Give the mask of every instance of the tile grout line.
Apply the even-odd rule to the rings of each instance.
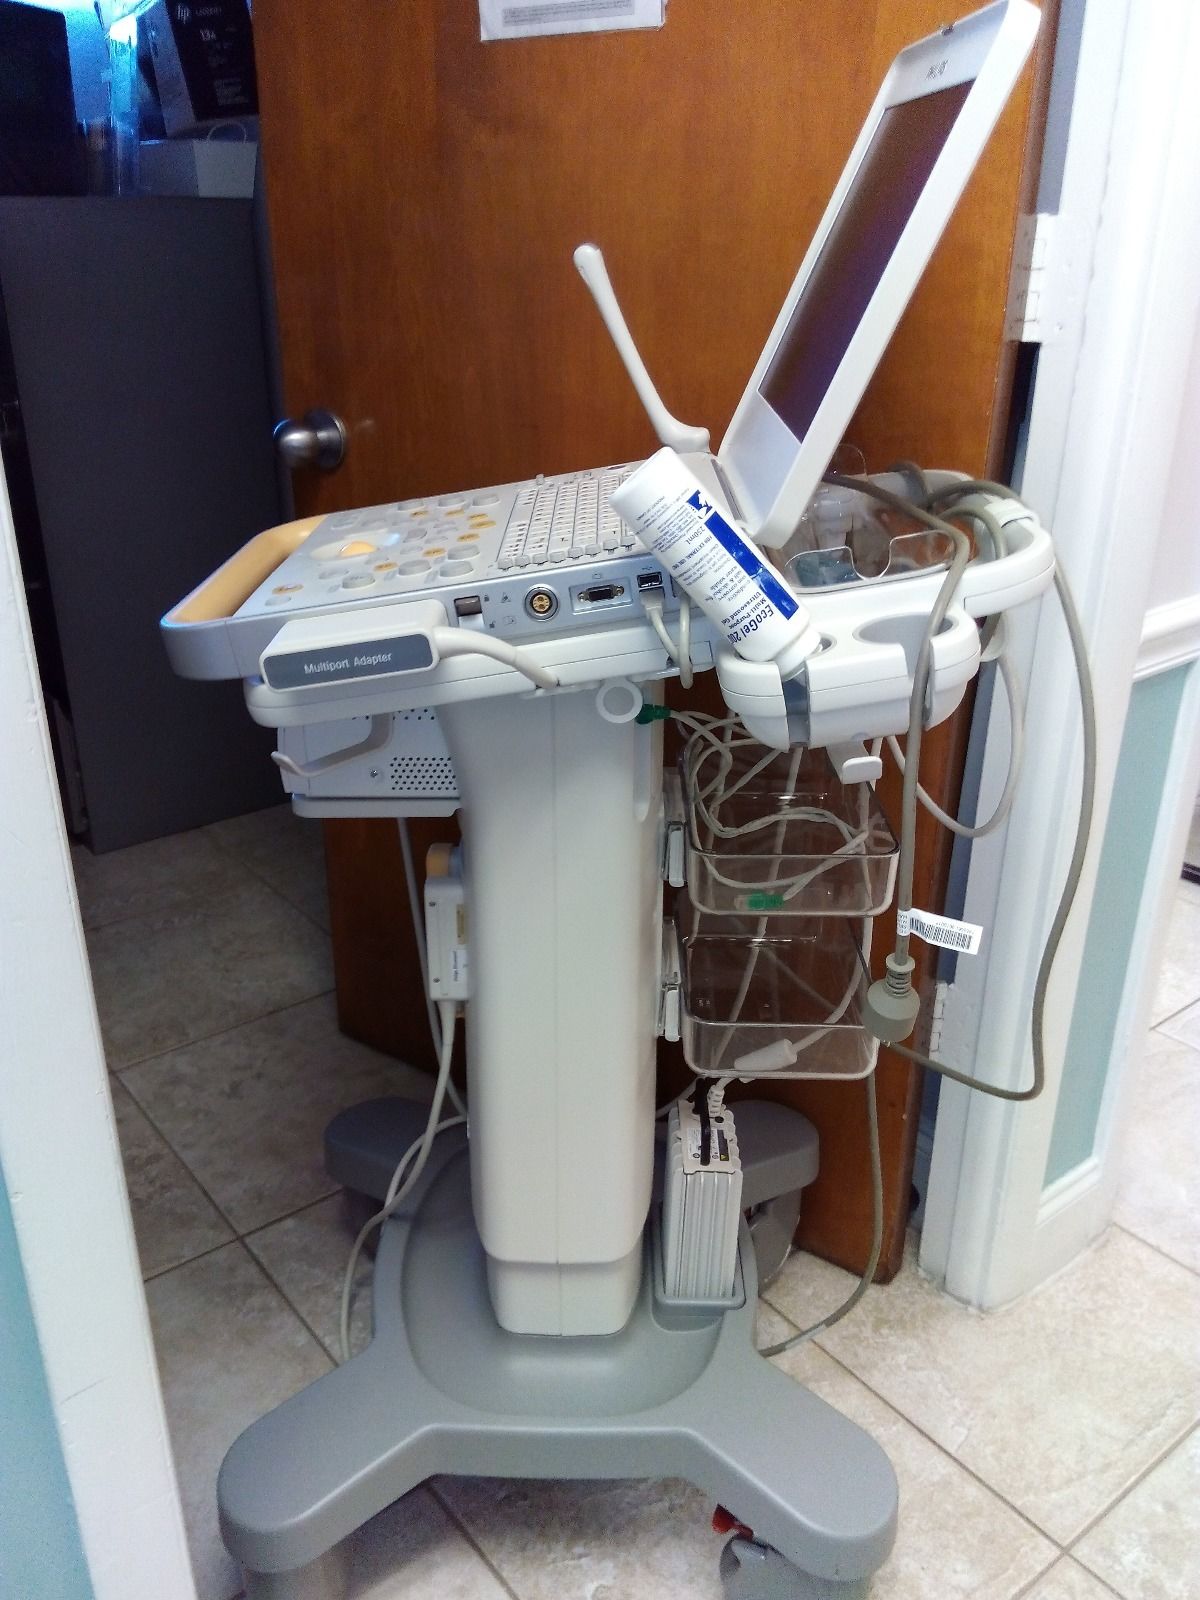
[[[1054,1545],[1060,1555],[1066,1548],[1054,1536],[1036,1524],[1030,1516],[1009,1500],[1005,1494],[947,1449],[922,1426],[909,1417],[818,1339],[810,1341],[840,1368],[860,1384],[895,1416],[911,1427],[943,1456],[959,1468],[1011,1511],[1033,1531]],[[767,1304],[791,1327],[800,1331],[796,1323],[767,1299]],[[1044,1576],[1044,1570],[1037,1577]]]
[[[240,882],[231,887],[202,890],[187,893],[178,901],[136,910],[124,911],[95,920],[85,915],[81,903],[79,909],[81,926],[85,936],[142,919],[179,915],[238,893],[242,886]],[[319,924],[287,895],[264,877],[258,869],[233,851],[214,842],[213,847],[219,861],[226,866],[235,866],[243,875],[247,875],[294,911],[302,915],[328,937],[330,931]],[[162,837],[174,839],[186,836],[188,832],[204,833],[204,827]],[[76,878],[76,891],[78,900],[78,882]]]
[[[243,1236],[236,1241],[242,1245],[246,1253],[314,1340],[322,1353],[331,1363],[331,1371],[342,1364],[337,1356],[330,1352],[323,1339],[305,1316],[293,1302],[271,1270],[257,1255],[249,1245]]]
[[[1173,1021],[1183,1013],[1200,1003],[1200,994],[1185,1002],[1176,1009],[1150,1024],[1150,1031],[1157,1031],[1163,1028],[1168,1023]],[[1187,1041],[1176,1040],[1175,1042],[1187,1043]]]
[[[1051,1566],[1039,1574],[1012,1596],[1010,1600],[1027,1600],[1038,1584],[1062,1562],[1069,1562],[1075,1559],[1063,1550],[1055,1559]],[[1114,1600],[1126,1600],[1105,1582],[1101,1580],[1088,1568],[1082,1568],[1090,1578],[1094,1578],[1101,1588]]]
[[[343,1187],[336,1184],[327,1191],[279,1215],[255,1224],[245,1231],[238,1231],[231,1219],[227,1217],[196,1175],[143,1110],[154,1130],[170,1150],[231,1230],[231,1236],[167,1266],[143,1274],[143,1282],[147,1283],[235,1242],[243,1242],[254,1253],[250,1240],[259,1233],[264,1232],[278,1224],[295,1218],[336,1196]]]
[[[513,1600],[522,1600],[488,1555],[465,1522],[439,1492],[432,1479],[426,1479],[424,1485],[450,1521],[460,1532],[469,1545],[496,1579],[506,1594]]]
[[[323,1341],[315,1332],[304,1317],[296,1311],[271,1274],[248,1246],[242,1238],[232,1241],[240,1246],[246,1259],[258,1270],[266,1282],[280,1295],[288,1309],[292,1311],[323,1357],[331,1363],[330,1371],[334,1369],[338,1364],[330,1355]],[[308,1388],[312,1384],[306,1384],[303,1388]]]
[[[232,1238],[222,1241],[224,1245],[238,1240],[241,1236],[233,1221],[164,1132],[155,1119],[130,1086],[121,1081],[121,1086],[152,1130],[180,1164],[189,1178],[213,1208],[222,1222],[229,1228]],[[122,1171],[128,1191],[128,1183],[124,1168],[124,1156],[122,1152]],[[207,1255],[211,1251],[205,1250],[198,1255]],[[186,1261],[175,1264],[179,1266],[186,1265]],[[167,1267],[164,1271],[175,1270]],[[148,1281],[144,1274],[143,1281]],[[154,1277],[161,1276],[155,1272]]]
[[[75,849],[84,850],[98,860],[108,859],[122,852],[93,853],[87,845],[71,844],[72,876],[76,887],[80,924],[85,935],[146,916],[166,915],[181,910],[234,891],[201,891],[187,894],[179,903],[161,906],[155,909],[127,911],[93,921],[85,913],[79,893],[78,874],[75,869],[74,856]],[[200,835],[204,833],[206,824],[158,837],[176,840],[192,834]],[[146,844],[157,843],[158,839],[151,839],[125,848],[135,850]],[[224,860],[228,859],[227,853],[218,851],[218,855]]]
[[[1102,1521],[1116,1509],[1177,1449],[1200,1427],[1198,1420],[1194,1419],[1141,1471],[1131,1480],[1121,1492],[1086,1524],[1070,1541],[1065,1550],[1091,1573],[1091,1569],[1081,1558],[1074,1555],[1076,1548]]]
[[[921,1426],[875,1389],[867,1380],[818,1340],[813,1340],[818,1348],[873,1395],[893,1413],[911,1426],[934,1447],[1010,1509],[1036,1532],[1052,1542],[1062,1555],[1069,1555],[1083,1538],[1118,1505],[1200,1425],[1200,1420],[1194,1417],[1178,1435],[1117,1495],[1098,1512],[1068,1541],[1064,1543],[1039,1526],[1001,1491],[942,1445]],[[767,1302],[781,1319],[799,1331],[794,1321],[768,1300]],[[1165,1256],[1184,1271],[1191,1270]]]
[[[331,937],[330,929],[322,925],[306,910],[268,880],[260,870],[230,846],[213,839],[214,848],[228,859],[233,861],[243,870],[255,878],[327,937]],[[322,867],[325,872],[324,849],[322,845]],[[289,804],[288,808],[292,815],[296,815]]]
[[[1163,1260],[1195,1277],[1200,1277],[1200,1271],[1171,1255],[1159,1245],[1137,1233],[1127,1225],[1110,1219],[1109,1228],[1119,1231],[1131,1239],[1149,1249]]]
[[[911,1427],[942,1456],[949,1461],[1020,1519],[1029,1529],[1055,1547],[1050,1566],[1066,1552],[1067,1547],[1010,1500],[999,1488],[989,1482],[976,1470],[951,1452],[923,1427],[902,1411],[829,1349],[818,1342],[818,1348],[839,1367],[858,1382],[894,1415]],[[1037,1582],[1050,1568],[1046,1566],[1031,1582]]]
[[[241,1229],[218,1201],[129,1085],[122,1083],[123,1088],[147,1123],[180,1165],[230,1231],[231,1237],[168,1266],[143,1275],[143,1282],[149,1282],[205,1256],[233,1242],[245,1243],[256,1261],[258,1256],[247,1242],[251,1236],[297,1216],[344,1191],[344,1186],[332,1181],[329,1189],[276,1216],[257,1222],[251,1228]],[[292,1301],[281,1286],[277,1285],[290,1306]],[[293,1306],[304,1320],[301,1312]]]
[[[330,1189],[277,1216],[256,1223],[250,1229],[240,1229],[140,1100],[129,1085],[121,1085],[147,1123],[180,1165],[230,1231],[231,1237],[171,1265],[143,1275],[143,1283],[152,1281],[234,1242],[246,1243],[250,1236],[296,1216],[342,1192],[344,1186],[332,1182]],[[258,1257],[247,1243],[247,1248],[257,1262]],[[284,1299],[291,1305],[290,1297],[285,1294]],[[122,1169],[124,1175],[124,1159],[122,1155]]]
[[[142,1282],[144,1286],[220,1251],[235,1243],[241,1242],[236,1236],[232,1236],[181,1260],[142,1274]]]
[[[251,1227],[237,1234],[240,1239],[247,1241],[258,1233],[264,1232],[282,1222],[294,1219],[306,1211],[326,1202],[338,1194],[345,1192],[345,1186],[331,1181],[332,1186],[328,1191],[300,1204],[292,1209],[266,1221],[256,1223]]]
[[[109,1071],[123,1083],[123,1074],[136,1067],[140,1067],[192,1046],[206,1043],[254,1024],[336,993],[336,985],[254,1015],[232,1025],[189,1038],[116,1066],[110,1066]]]
[[[1194,1418],[1128,1485],[1066,1542],[1061,1541],[1039,1525],[1001,1491],[944,1446],[922,1426],[897,1407],[835,1353],[819,1340],[812,1340],[814,1344],[840,1368],[862,1385],[890,1411],[912,1427],[934,1447],[1011,1510],[1034,1531],[1054,1544],[1062,1555],[1068,1555],[1081,1540],[1200,1426],[1200,1420]],[[784,1322],[800,1331],[796,1323],[764,1296],[760,1296]],[[1172,1262],[1183,1270],[1190,1271],[1179,1263]]]

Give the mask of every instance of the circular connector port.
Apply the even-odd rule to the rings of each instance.
[[[525,597],[524,605],[528,614],[538,620],[547,620],[555,614],[559,607],[558,597],[552,589],[539,587],[530,590]]]

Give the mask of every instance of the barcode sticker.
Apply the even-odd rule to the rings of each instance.
[[[665,0],[479,0],[481,40],[493,40],[573,33],[662,27],[664,20]]]
[[[897,932],[902,935],[915,935],[931,945],[954,950],[959,953],[974,955],[978,952],[983,932],[982,926],[914,909],[909,911],[899,910],[897,917]]]

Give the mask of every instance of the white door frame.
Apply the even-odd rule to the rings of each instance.
[[[95,1600],[196,1600],[113,1114],[109,1085],[25,600],[6,484],[0,475],[0,1158],[37,1335]]]
[[[984,1308],[1005,1302],[1058,1268],[1104,1227],[1111,1206],[1114,1150],[1103,1129],[1092,1161],[1048,1194],[1043,1183],[1071,1014],[1123,724],[1141,650],[1155,550],[1200,298],[1200,16],[1191,0],[1089,0],[1084,13],[1061,192],[1057,240],[1068,249],[1059,331],[1040,351],[1021,489],[1051,528],[1085,623],[1099,710],[1099,769],[1092,846],[1047,1006],[1048,1083],[1039,1101],[1015,1106],[942,1083],[920,1257],[922,1267],[961,1299]],[[987,954],[974,964],[962,960],[949,995],[939,1054],[1009,1087],[1030,1082],[1029,1016],[1036,965],[1069,857],[1081,754],[1077,696],[1065,632],[1049,597],[1018,638],[1028,690],[1025,774],[1010,824],[997,839],[973,850],[964,916],[990,930]],[[984,769],[983,811],[1003,780],[1007,741],[1002,712],[996,708]],[[1184,749],[1172,763],[1175,810],[1195,767],[1196,751]],[[1128,1040],[1138,1012],[1132,995],[1118,1032]],[[1142,915],[1154,924],[1162,896],[1148,893]],[[1118,1089],[1106,1093],[1108,1126]]]

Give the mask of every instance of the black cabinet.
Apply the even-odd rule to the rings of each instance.
[[[108,850],[259,807],[280,799],[269,734],[249,722],[237,684],[190,684],[171,674],[157,634],[160,615],[254,533],[283,519],[271,439],[272,415],[251,201],[150,198],[0,199],[0,278],[8,347],[0,351],[0,431],[37,647],[69,819],[96,850]]]

